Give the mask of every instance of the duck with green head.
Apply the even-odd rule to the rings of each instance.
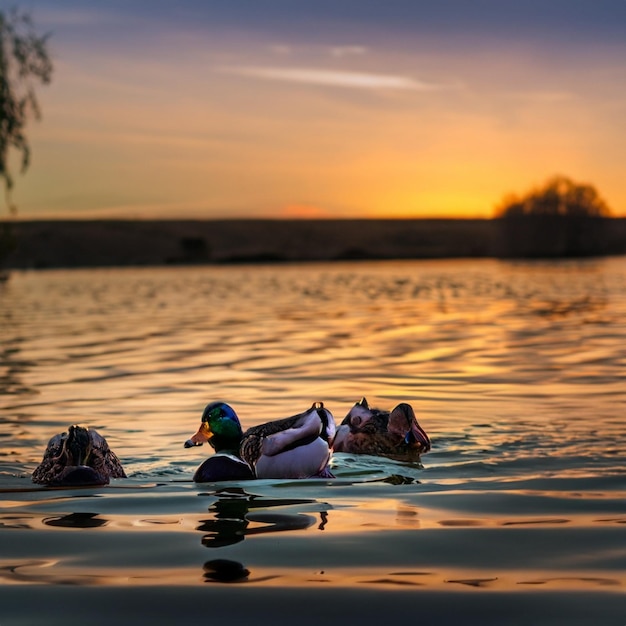
[[[185,447],[199,446],[208,441],[216,453],[203,462],[196,471],[193,479],[197,482],[211,482],[225,480],[241,480],[257,478],[286,478],[333,477],[328,466],[332,454],[331,447],[335,432],[334,418],[321,402],[314,402],[310,409],[294,416],[261,424],[243,432],[238,416],[232,407],[223,401],[211,402],[204,410],[200,427],[195,435],[185,442]]]

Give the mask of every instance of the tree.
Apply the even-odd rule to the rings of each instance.
[[[509,196],[497,210],[497,214],[502,217],[514,217],[548,215],[566,217],[606,217],[610,216],[610,210],[593,186],[586,184],[578,184],[563,176],[554,176],[544,186],[530,192],[520,199],[514,196]]]
[[[20,155],[21,173],[25,172],[30,162],[30,147],[25,134],[26,123],[32,117],[39,120],[41,113],[35,93],[35,84],[39,82],[45,84],[50,82],[53,68],[47,48],[48,33],[42,36],[36,34],[31,16],[14,8],[8,11],[0,11],[0,176],[3,180],[6,200],[10,216],[15,216],[16,209],[11,200],[11,192],[14,182],[9,167],[10,148],[16,149]],[[8,253],[13,239],[13,231],[10,224],[5,220],[0,231],[0,261]]]
[[[522,197],[508,196],[496,210],[496,214],[501,220],[501,250],[504,256],[533,257],[586,256],[602,253],[605,247],[604,229],[606,221],[602,218],[610,218],[611,211],[593,186],[586,184],[579,184],[564,176],[555,176],[547,181],[542,187],[531,191]]]

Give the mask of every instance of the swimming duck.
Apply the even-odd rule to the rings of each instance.
[[[354,454],[365,454],[382,456],[401,461],[418,461],[421,454],[428,451],[431,446],[429,437],[417,422],[413,408],[407,403],[398,404],[391,412],[368,407],[367,398],[363,398],[353,406],[337,429],[333,447],[334,452],[346,452]]]
[[[118,458],[109,447],[105,439],[96,430],[77,425],[71,425],[67,431],[53,436],[48,443],[41,463],[34,471],[32,475],[33,482],[51,486],[71,486],[104,485],[108,484],[111,478],[125,478],[126,474]]]
[[[328,465],[332,453],[331,443],[335,434],[335,424],[333,416],[320,402],[316,402],[306,411],[297,415],[252,427],[244,433],[237,415],[233,408],[224,402],[218,401],[205,406],[199,431],[184,443],[185,447],[199,446],[208,441],[216,452],[199,466],[192,479],[197,482],[211,482],[223,480],[241,480],[257,478],[284,478],[333,477]]]

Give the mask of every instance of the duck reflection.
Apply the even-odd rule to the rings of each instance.
[[[98,517],[99,513],[79,512],[75,512],[66,515],[55,517],[44,518],[43,523],[48,526],[70,528],[81,528],[85,529],[90,528],[96,528],[101,527],[107,524],[109,520]]]
[[[205,581],[210,582],[221,582],[225,583],[245,581],[251,572],[239,562],[226,559],[214,559],[205,563],[203,567]]]
[[[314,499],[269,499],[249,494],[239,487],[220,490],[212,494],[218,498],[208,509],[213,515],[210,519],[202,520],[196,529],[204,533],[201,542],[206,548],[219,548],[239,543],[247,536],[276,532],[307,529],[318,521],[316,516],[303,513],[281,513],[255,509],[264,509],[316,503]],[[212,559],[203,564],[203,577],[206,582],[235,583],[247,581],[251,572],[241,562],[226,559]],[[328,522],[328,512],[324,510],[319,513],[318,530],[323,530]]]
[[[315,516],[302,513],[282,513],[253,510],[304,504],[317,503],[313,499],[273,499],[263,498],[247,493],[240,488],[218,490],[215,494],[218,498],[207,510],[214,515],[211,519],[201,520],[197,530],[207,533],[202,537],[202,544],[207,547],[217,548],[235,544],[244,540],[246,536],[275,532],[306,529],[318,522]],[[324,530],[328,520],[328,511],[321,511],[318,530]]]

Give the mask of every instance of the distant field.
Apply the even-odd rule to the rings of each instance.
[[[502,241],[500,225],[497,220],[416,220],[261,220],[169,221],[165,220],[27,221],[17,223],[17,248],[5,264],[11,268],[43,268],[250,262],[273,262],[327,260],[485,257],[506,256]],[[626,219],[614,219],[607,228],[606,245],[602,252],[608,254],[626,254]]]

